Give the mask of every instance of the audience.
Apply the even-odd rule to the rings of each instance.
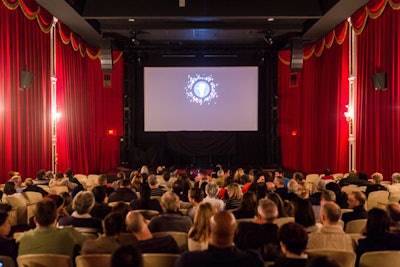
[[[182,232],[188,232],[192,225],[191,219],[187,216],[182,215],[179,211],[180,206],[180,202],[178,197],[175,193],[167,191],[162,197],[161,200],[161,206],[164,213],[159,215],[152,218],[148,226],[151,232],[175,231]]]
[[[383,176],[381,173],[377,173],[377,172],[371,175],[372,180],[372,184],[368,185],[366,189],[365,193],[367,197],[368,199],[368,197],[371,192],[378,191],[382,190],[387,191],[387,189],[385,186],[381,185],[381,181],[383,180]]]
[[[42,188],[34,184],[32,178],[26,178],[24,182],[26,187],[23,190],[23,192],[36,192],[40,193],[43,197],[47,195],[48,194],[50,194]]]
[[[315,232],[319,230],[319,228],[316,224],[316,221],[313,209],[311,203],[308,199],[302,199],[297,202],[297,204],[294,215],[295,221],[295,222],[303,226],[307,233],[311,233]]]
[[[222,199],[217,199],[217,197],[219,190],[219,186],[213,181],[209,183],[208,182],[205,188],[206,197],[204,198],[203,202],[208,202],[210,203],[217,208],[218,211],[223,210],[225,205]]]
[[[239,184],[237,183],[232,183],[227,186],[227,193],[228,197],[226,200],[225,207],[227,210],[234,209],[238,208],[240,204],[242,199],[242,195],[243,195]]]
[[[159,185],[157,179],[157,177],[153,174],[148,176],[148,183],[150,187],[151,192],[150,196],[161,196],[166,192],[165,188]]]
[[[0,212],[0,255],[12,257],[11,258],[16,262],[18,251],[18,245],[15,240],[16,239],[10,238],[9,239],[10,230],[11,232],[11,227],[8,219],[9,215],[8,215],[7,211],[11,210],[11,206],[7,206],[9,207],[5,210]]]
[[[343,214],[342,216],[342,220],[346,226],[347,223],[352,220],[362,219],[366,219],[367,217],[367,212],[364,207],[365,206],[366,198],[363,192],[357,191],[352,191],[348,196],[348,200],[349,208],[354,210],[352,212],[348,212]]]
[[[115,250],[111,257],[110,266],[111,267],[143,267],[143,258],[141,253],[138,248],[135,247],[131,245],[126,245],[128,246],[122,246]]]
[[[277,205],[278,211],[278,218],[284,217],[288,217],[289,216],[284,203],[280,196],[278,194],[270,192],[271,193],[268,193],[266,197],[271,200]]]
[[[121,201],[124,202],[130,202],[134,199],[138,199],[138,197],[136,193],[132,191],[131,187],[131,183],[129,180],[125,179],[120,181],[119,188],[109,195],[108,199],[108,203]]]
[[[207,249],[210,232],[210,219],[217,211],[214,206],[209,203],[203,203],[198,206],[195,214],[193,226],[191,228],[188,233],[188,247],[189,251],[198,250],[203,250]]]
[[[107,196],[110,196],[113,191],[114,193],[114,188],[107,185],[108,183],[107,175],[106,174],[102,174],[98,176],[98,186],[100,186],[104,187]]]
[[[277,176],[274,178],[275,192],[275,193],[279,194],[282,199],[286,199],[287,189],[284,185],[284,177],[282,176]]]
[[[150,231],[147,225],[145,218],[138,212],[134,211],[130,211],[127,215],[125,221],[128,231],[132,233],[137,240],[135,246],[143,253],[165,253],[176,254],[180,253],[179,248],[175,240],[169,235],[157,237],[153,237],[153,235]]]
[[[261,257],[256,251],[250,250],[241,250],[236,247],[233,241],[236,229],[236,221],[232,213],[228,211],[220,211],[211,217],[210,222],[210,236],[208,249],[203,251],[192,251],[183,253],[176,263],[174,267],[229,267],[242,266],[263,267],[264,263]]]
[[[104,219],[111,211],[111,207],[107,205],[104,201],[106,197],[107,194],[104,186],[99,185],[92,188],[92,192],[94,196],[95,200],[94,206],[93,207],[90,212],[90,215],[95,218]]]
[[[256,195],[254,192],[250,191],[245,193],[244,192],[242,200],[237,210],[233,211],[233,213],[236,219],[249,218],[254,218],[257,205],[257,200]]]
[[[84,237],[72,227],[56,228],[55,225],[57,218],[57,207],[53,200],[45,198],[37,203],[36,207],[34,220],[36,224],[36,229],[22,233],[19,242],[19,246],[18,255],[45,253],[48,254],[61,254],[75,257],[80,249],[84,239]]]

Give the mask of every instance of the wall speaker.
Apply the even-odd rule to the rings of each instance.
[[[113,61],[111,45],[111,40],[107,39],[102,39],[100,42],[100,52],[101,68],[103,72],[112,72],[113,70]]]
[[[298,72],[302,71],[303,61],[303,42],[301,38],[296,38],[292,40],[292,46],[291,55],[290,68],[291,72]]]
[[[19,84],[20,90],[24,90],[31,86],[32,82],[33,82],[34,74],[30,72],[24,71],[20,71],[20,86]]]
[[[372,81],[373,79],[373,83],[375,90],[387,90],[387,76],[386,72],[382,72],[380,73],[376,73],[371,75]]]

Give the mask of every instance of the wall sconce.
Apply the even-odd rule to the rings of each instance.
[[[348,111],[344,112],[344,116],[346,117],[346,121],[350,123],[351,122],[353,121],[354,117],[354,113],[352,109],[351,108],[350,110],[348,105],[346,105],[347,110]]]

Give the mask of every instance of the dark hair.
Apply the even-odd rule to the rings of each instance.
[[[243,211],[247,211],[254,212],[257,206],[257,198],[255,193],[251,191],[247,191],[249,192],[244,193],[242,197],[242,200],[239,205],[238,210]]]
[[[163,177],[164,181],[168,182],[170,178],[170,172],[168,171],[164,171],[162,175],[163,175]]]
[[[46,171],[44,169],[40,169],[42,170],[39,170],[37,174],[37,178],[41,179],[42,177],[46,175]]]
[[[6,221],[8,217],[8,213],[6,212],[0,212],[0,226],[4,224]]]
[[[123,225],[124,225],[124,218],[121,213],[111,212],[113,213],[109,213],[104,219],[104,231],[107,237],[108,236],[113,236],[118,234],[121,233]]]
[[[366,226],[367,234],[380,234],[388,232],[391,224],[391,219],[388,213],[384,210],[377,208],[372,208],[372,209],[368,211],[367,218],[367,222]]]
[[[329,176],[327,175],[331,175],[331,170],[329,169],[325,169],[324,171],[324,175]]]
[[[295,216],[295,222],[303,226],[303,227],[307,227],[315,225],[316,221],[314,212],[312,208],[311,202],[307,199],[299,199],[296,206],[295,211],[294,218]]]
[[[308,235],[307,233],[302,226],[298,224],[293,222],[289,222],[281,226],[278,232],[278,240],[283,243],[288,251],[293,253],[297,255],[301,255],[301,254],[306,248],[306,247],[308,240]]]
[[[65,172],[65,173],[68,178],[72,178],[73,177],[73,173],[72,169],[67,169]]]
[[[95,200],[95,202],[100,203],[102,203],[104,200],[106,196],[106,191],[104,186],[99,185],[92,188],[92,192],[94,196]]]
[[[35,213],[34,212],[37,221],[39,225],[44,226],[48,226],[54,223],[56,219],[57,215],[57,208],[55,203],[52,199],[48,198],[43,198],[42,200],[38,202],[36,206]]]
[[[281,197],[276,193],[268,193],[267,196],[267,198],[271,200],[277,205],[278,211],[278,217],[287,217],[288,215],[286,210],[285,209],[284,203]]]
[[[338,184],[334,182],[329,182],[331,183],[327,183],[326,186],[326,190],[330,190],[334,192],[336,193],[334,194],[336,194],[341,191],[341,189],[339,185],[340,184]]]
[[[121,180],[121,181],[120,185],[124,187],[126,187],[130,186],[130,182],[131,183],[129,179],[125,179]]]
[[[11,195],[15,193],[16,193],[15,184],[13,181],[10,181],[6,183],[3,190],[5,192],[3,193],[7,195]]]
[[[358,178],[361,180],[368,181],[368,175],[367,174],[363,172],[359,172],[358,174]]]
[[[126,245],[128,246],[121,246],[113,252],[113,253],[111,257],[111,267],[143,267],[143,258],[141,253],[139,249],[131,245]]]
[[[188,193],[191,198],[195,200],[196,203],[200,203],[202,200],[203,202],[204,194],[203,190],[200,190],[202,189],[195,187],[197,188],[191,188]]]

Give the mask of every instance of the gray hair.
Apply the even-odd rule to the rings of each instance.
[[[158,181],[157,182],[157,177],[153,174],[152,174],[148,176],[148,181],[149,185],[153,186],[156,185]]]
[[[394,184],[395,183],[400,183],[400,173],[396,173],[398,172],[394,173],[393,173],[391,177]]]
[[[211,198],[215,198],[217,195],[219,191],[219,185],[214,182],[210,182],[206,185],[205,189],[206,195],[210,197]]]
[[[258,215],[260,215],[263,219],[267,220],[267,221],[276,219],[278,216],[278,210],[277,206],[272,200],[265,198],[261,199],[260,199],[258,204],[257,211]]]
[[[321,195],[321,200],[322,198],[326,201],[331,202],[336,202],[336,195],[333,191],[329,190],[324,190],[326,191],[323,191]]]
[[[74,197],[72,205],[74,210],[79,214],[82,214],[89,213],[93,207],[95,203],[95,199],[93,193],[90,191],[81,191]]]
[[[299,185],[297,181],[293,179],[291,179],[288,183],[288,193],[293,193],[297,194],[299,187]]]

